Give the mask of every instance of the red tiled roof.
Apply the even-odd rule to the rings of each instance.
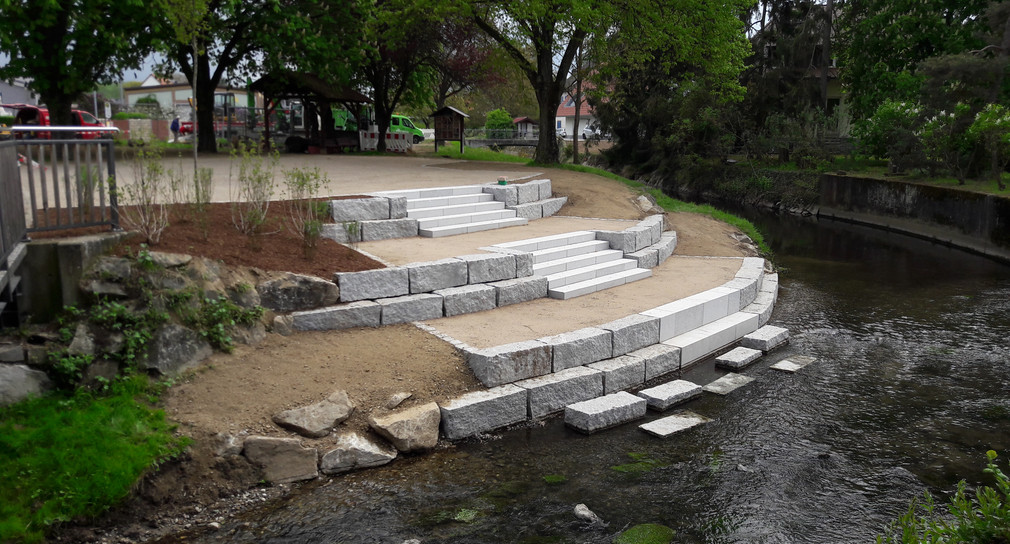
[[[523,116],[525,117],[518,117],[513,119],[513,124],[517,124],[527,122],[535,125],[538,124],[538,121],[534,120],[527,116]]]
[[[562,101],[557,110],[556,115],[558,117],[573,117],[575,114],[575,108],[574,103],[570,106],[565,106],[569,103],[572,102],[571,95],[566,93],[563,97]],[[585,96],[583,95],[579,108],[580,116],[592,116],[594,112],[593,108],[588,103]]]

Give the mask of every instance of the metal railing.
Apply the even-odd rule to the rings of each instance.
[[[115,230],[119,230],[119,214],[115,186],[115,156],[113,139],[102,137],[119,131],[113,127],[101,127],[15,126],[10,129],[15,139],[5,142],[0,187],[3,192],[3,220],[6,237],[7,223],[14,224],[13,215],[18,215],[25,228],[24,234],[32,232],[106,225]]]

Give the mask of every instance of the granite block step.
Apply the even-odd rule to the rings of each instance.
[[[607,249],[573,256],[568,256],[540,263],[534,262],[533,269],[533,274],[548,276],[559,273],[583,268],[602,263],[623,259],[623,252],[616,250],[611,250]]]
[[[434,227],[476,223],[516,217],[515,210],[498,209],[479,212],[450,215],[445,215],[418,219],[418,225],[419,229],[430,229]]]
[[[475,193],[473,194],[467,194],[447,196],[440,196],[412,199],[407,200],[406,205],[408,212],[413,209],[439,207],[481,202],[489,202],[494,201],[493,195],[482,193]]]
[[[809,356],[793,356],[782,360],[770,366],[773,369],[793,373],[816,361],[816,358]]]
[[[503,203],[495,201],[488,201],[484,202],[476,202],[426,208],[417,208],[409,209],[408,214],[408,218],[413,218],[420,219],[450,215],[455,215],[488,211],[499,210],[506,208]]]
[[[762,351],[766,353],[775,348],[785,343],[789,340],[789,334],[788,330],[783,328],[769,325],[766,325],[750,333],[743,337],[741,344],[746,347]]]
[[[496,244],[494,247],[532,252],[597,240],[595,232],[589,231],[575,231],[573,232],[565,233]]]
[[[620,392],[568,405],[565,409],[565,424],[581,432],[592,433],[639,419],[645,416],[647,408],[646,400],[626,392]]]
[[[406,189],[401,190],[381,191],[369,194],[377,196],[388,197],[403,197],[409,199],[419,199],[460,195],[473,194],[483,194],[484,185],[466,185],[464,186],[434,187],[430,188]]]
[[[588,294],[605,289],[622,285],[650,277],[652,273],[651,269],[633,268],[629,269],[552,289],[548,290],[548,297],[564,300]]]
[[[708,384],[703,387],[704,391],[720,395],[727,395],[740,388],[754,381],[755,378],[740,374],[730,373]]]
[[[751,364],[762,356],[762,351],[740,346],[724,354],[717,357],[715,361],[716,366],[732,370],[739,370]]]
[[[549,288],[553,289],[576,283],[582,282],[636,268],[636,261],[624,258],[605,262],[588,265],[583,267],[547,275]]]
[[[513,217],[509,218],[473,223],[435,227],[424,229],[419,229],[419,235],[423,237],[428,237],[432,238],[448,236],[515,226],[519,226],[528,224],[528,220],[524,218]]]
[[[689,381],[683,380],[675,380],[661,385],[639,391],[638,396],[646,400],[649,408],[659,411],[663,411],[675,405],[683,403],[696,397],[703,393],[702,387]]]
[[[601,240],[591,240],[550,248],[536,250],[532,251],[534,265],[537,264],[564,258],[611,249],[608,241]]]

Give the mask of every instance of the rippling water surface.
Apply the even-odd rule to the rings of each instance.
[[[266,543],[309,542],[400,543],[413,537],[423,542],[610,542],[623,528],[640,523],[661,523],[677,530],[677,542],[868,543],[921,492],[948,493],[959,479],[983,483],[984,451],[991,449],[1010,454],[1010,352],[1010,268],[954,250],[904,237],[841,224],[766,217],[755,220],[768,236],[782,270],[780,295],[772,323],[791,329],[792,343],[744,371],[758,380],[727,397],[704,396],[686,407],[715,421],[664,441],[645,434],[635,424],[588,437],[570,431],[557,419],[482,442],[474,442],[309,486],[283,502],[227,523],[216,533],[189,536],[191,542]],[[797,353],[814,356],[818,361],[794,375],[768,369],[769,364]],[[608,524],[593,528],[573,517],[572,508],[583,502]],[[684,378],[703,384],[719,374],[709,363],[688,373]]]

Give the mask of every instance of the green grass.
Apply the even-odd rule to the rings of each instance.
[[[464,160],[467,160],[518,163],[529,164],[529,159],[484,148],[465,148],[462,154],[459,151],[459,147],[450,144],[440,148],[436,155],[440,157]]]
[[[659,189],[649,187],[642,183],[628,179],[604,170],[580,165],[563,165],[543,165],[579,172],[595,174],[610,179],[618,181],[636,190],[652,195],[660,207],[671,212],[682,212],[703,214],[732,225],[751,238],[758,246],[761,252],[770,256],[771,252],[762,235],[753,224],[747,220],[711,206],[684,202],[668,196]]]
[[[163,462],[181,453],[189,439],[172,435],[173,428],[162,411],[150,408],[147,403],[156,400],[158,392],[141,375],[114,382],[103,396],[83,390],[70,394],[58,394],[26,401],[0,410],[0,499],[0,542],[40,542],[53,525],[73,519],[94,517],[126,498],[140,477]]]

